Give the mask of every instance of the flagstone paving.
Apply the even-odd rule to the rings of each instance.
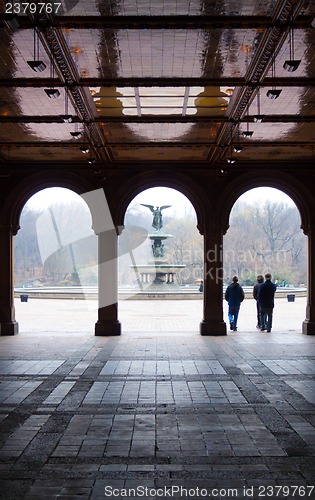
[[[124,328],[121,337],[95,337],[93,333],[93,311],[82,307],[82,301],[66,301],[36,300],[16,305],[21,332],[15,337],[0,337],[0,499],[30,499],[179,498],[315,498],[315,391],[315,337],[302,335],[300,318],[306,303],[299,299],[294,303],[276,302],[274,330],[269,334],[255,330],[255,303],[249,300],[240,312],[240,330],[221,337],[201,337],[198,332],[202,303],[198,301],[125,302],[119,306]],[[164,314],[164,331],[157,318]]]

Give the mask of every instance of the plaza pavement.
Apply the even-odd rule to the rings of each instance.
[[[269,334],[255,330],[255,302],[247,298],[242,305],[239,318],[239,330],[222,337],[201,337],[198,332],[202,311],[202,301],[122,301],[119,305],[119,315],[124,330],[120,337],[95,337],[93,331],[96,318],[96,304],[77,300],[30,299],[27,303],[16,302],[16,314],[21,333],[13,337],[0,337],[0,421],[1,431],[0,454],[0,499],[25,499],[184,498],[315,498],[315,429],[315,391],[314,372],[315,337],[301,334],[301,325],[305,315],[305,298],[298,297],[293,304],[279,298],[276,302],[273,331]]]

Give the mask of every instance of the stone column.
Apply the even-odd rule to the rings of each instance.
[[[11,225],[0,225],[0,239],[1,243],[0,248],[0,331],[1,335],[13,335],[18,333],[18,324],[15,319],[14,296],[14,276],[13,272],[14,268],[14,250],[13,237],[17,232],[18,228],[13,229]]]
[[[226,325],[223,319],[223,232],[222,227],[218,224],[209,225],[202,231],[204,238],[204,272],[203,319],[200,325],[200,335],[211,335],[215,336],[222,335],[226,335]]]
[[[304,232],[308,237],[308,253],[307,260],[308,258],[307,273],[307,299],[306,314],[306,318],[302,325],[302,330],[303,334],[310,335],[315,335],[315,225],[313,224],[308,227]]]
[[[98,234],[98,281],[99,299],[98,320],[95,326],[95,335],[101,336],[121,335],[121,325],[118,319],[118,248],[117,250],[118,236],[115,228]]]

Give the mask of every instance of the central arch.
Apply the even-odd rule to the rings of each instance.
[[[150,325],[150,332],[168,332],[191,331],[198,327],[201,317],[202,297],[195,282],[195,275],[198,274],[199,282],[202,277],[203,257],[202,238],[196,227],[196,213],[189,199],[179,191],[162,184],[139,192],[132,200],[125,214],[124,229],[119,237],[119,315],[127,331],[132,331],[136,321],[141,330]],[[162,225],[156,225],[155,215],[158,207],[162,209],[159,220]],[[187,313],[187,305],[190,311],[189,321],[182,321]],[[170,318],[179,318],[170,322]]]

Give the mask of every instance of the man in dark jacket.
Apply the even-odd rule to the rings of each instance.
[[[254,285],[253,290],[253,296],[256,301],[257,315],[257,323],[256,327],[257,329],[261,329],[262,325],[261,320],[261,315],[260,308],[258,300],[258,291],[261,285],[264,281],[264,278],[261,274],[257,276],[257,283]]]
[[[271,332],[272,324],[273,313],[274,303],[274,297],[276,290],[276,286],[271,280],[272,277],[270,273],[266,273],[265,276],[265,282],[259,287],[258,294],[258,299],[261,315],[261,331]]]
[[[225,299],[228,303],[228,313],[230,325],[230,329],[237,332],[237,321],[241,302],[244,300],[244,293],[243,288],[239,285],[237,276],[233,276],[231,284],[227,288],[225,294]]]

